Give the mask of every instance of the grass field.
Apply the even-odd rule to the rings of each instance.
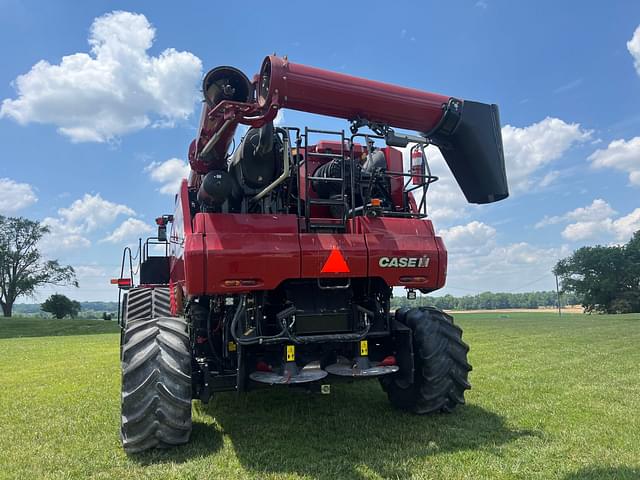
[[[451,415],[417,417],[392,410],[376,381],[334,385],[330,396],[313,395],[297,390],[263,390],[239,397],[232,393],[218,395],[207,407],[195,402],[193,439],[187,447],[127,457],[119,446],[119,376],[117,327],[111,322],[0,319],[0,478],[34,479],[47,478],[183,478],[194,479],[279,478],[374,479],[378,478],[455,479],[461,478],[584,479],[640,479],[640,315],[616,316],[529,314],[472,314],[456,316],[471,347],[470,359],[474,367],[466,405]]]

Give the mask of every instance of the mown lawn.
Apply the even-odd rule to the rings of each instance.
[[[194,479],[279,478],[374,479],[379,478],[456,479],[460,478],[585,479],[640,479],[640,315],[610,316],[533,314],[469,314],[456,316],[471,347],[473,389],[468,395],[468,404],[451,415],[419,417],[391,410],[377,382],[333,385],[331,396],[321,396],[290,389],[257,391],[240,397],[232,393],[219,395],[207,407],[195,402],[193,439],[187,447],[128,457],[119,448],[119,387],[118,336],[113,322],[85,321],[0,320],[0,478],[38,479],[43,478],[185,478]]]

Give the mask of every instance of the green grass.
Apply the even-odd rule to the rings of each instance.
[[[48,320],[36,318],[21,318],[15,317],[10,319],[0,318],[0,339],[10,338],[31,337],[49,337],[54,336],[98,334],[107,333],[119,333],[119,327],[115,321],[102,321],[78,319]]]
[[[220,394],[207,406],[195,403],[192,442],[186,447],[127,457],[119,446],[119,389],[118,334],[104,334],[115,326],[111,322],[19,320],[0,320],[0,376],[0,478],[38,479],[43,478],[190,478],[195,479],[278,478],[375,479],[379,478],[454,479],[504,478],[539,479],[639,479],[640,471],[640,315],[614,316],[531,314],[473,314],[456,316],[471,346],[470,361],[474,365],[467,405],[450,415],[418,417],[393,411],[376,382],[333,385],[331,396],[311,395],[298,390],[276,389],[253,392],[243,396]]]

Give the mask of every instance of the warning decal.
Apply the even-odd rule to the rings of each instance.
[[[334,246],[321,271],[321,273],[349,273],[350,271],[348,266],[344,257],[338,248]]]

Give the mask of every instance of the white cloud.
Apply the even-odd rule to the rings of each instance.
[[[613,239],[614,241],[626,243],[636,231],[640,230],[640,208],[637,208],[630,213],[617,219],[607,218],[600,221],[582,221],[573,223],[566,226],[561,235],[568,240],[574,241],[595,240],[599,240],[604,241]]]
[[[162,162],[153,162],[144,169],[149,173],[151,179],[155,182],[162,184],[159,189],[162,194],[175,195],[178,191],[182,179],[187,178],[190,170],[188,163],[177,158],[172,158]]]
[[[98,194],[93,195],[85,194],[82,198],[75,201],[67,208],[62,208],[58,210],[58,214],[65,223],[71,226],[79,228],[79,231],[86,232],[91,232],[101,227],[109,226],[119,215],[135,215],[135,211],[123,204],[118,204],[105,200]]]
[[[636,29],[631,39],[627,43],[627,48],[634,60],[634,65],[639,76],[640,74],[640,24]]]
[[[440,231],[449,253],[449,267],[445,292],[449,290],[456,295],[486,291],[529,291],[533,289],[552,289],[554,279],[551,270],[557,261],[571,252],[565,246],[548,248],[535,246],[526,242],[499,244],[497,240],[498,234],[495,228],[478,221],[472,221],[466,224],[456,226]]]
[[[611,241],[626,242],[636,230],[640,230],[640,207],[625,215],[616,217],[617,213],[604,199],[595,199],[590,205],[572,210],[563,215],[544,218],[536,224],[536,229],[552,224],[567,223],[562,232],[562,237],[573,242],[590,240],[591,241],[607,242]]]
[[[48,253],[89,247],[91,243],[87,235],[94,232],[105,229],[111,226],[119,215],[135,215],[135,211],[125,205],[119,204],[105,200],[98,194],[93,195],[85,194],[81,199],[75,200],[68,208],[59,208],[57,217],[47,217],[41,222],[51,230],[43,239],[41,243],[42,249]]]
[[[562,157],[571,147],[590,138],[591,132],[581,128],[580,124],[575,123],[569,124],[557,118],[548,117],[543,120],[523,128],[507,125],[502,128],[502,134],[505,154],[506,168],[510,189],[514,192],[520,192],[537,185],[547,185],[550,181],[549,177],[537,178],[535,174],[541,169]]]
[[[124,243],[127,241],[136,239],[142,236],[146,233],[151,233],[154,229],[148,224],[138,219],[133,218],[129,218],[120,225],[108,236],[101,241],[119,244]]]
[[[446,229],[440,230],[439,235],[443,238],[448,249],[451,251],[459,253],[469,253],[480,252],[484,250],[489,246],[494,244],[496,232],[495,228],[478,221],[473,221],[465,225],[459,225]]]
[[[8,178],[0,178],[0,215],[11,215],[34,204],[38,200],[32,186],[26,183],[20,183]]]
[[[89,247],[91,244],[90,240],[85,237],[78,226],[68,224],[59,218],[46,217],[41,223],[49,228],[49,233],[44,236],[40,243],[42,250],[48,253]]]
[[[179,52],[170,47],[154,58],[146,52],[152,45],[155,35],[155,30],[144,15],[120,11],[115,11],[95,19],[91,27],[88,41],[91,48],[91,53],[76,53],[62,57],[61,63],[52,65],[43,59],[35,64],[28,73],[18,76],[14,82],[18,98],[3,100],[0,110],[0,118],[8,116],[24,126],[32,122],[56,125],[59,132],[75,142],[104,142],[141,129],[153,123],[157,125],[169,125],[190,115],[197,97],[197,83],[201,75],[202,64],[199,58],[188,52]]]
[[[587,158],[591,161],[594,168],[611,168],[625,172],[629,174],[629,180],[632,185],[640,186],[640,137],[635,137],[628,141],[622,139],[618,139],[611,142],[606,149],[598,149]]]
[[[549,217],[545,216],[542,220],[535,225],[535,228],[540,228],[548,225],[557,224],[566,221],[577,221],[581,222],[594,221],[602,221],[618,213],[603,199],[595,199],[590,206],[577,208],[563,215]]]

